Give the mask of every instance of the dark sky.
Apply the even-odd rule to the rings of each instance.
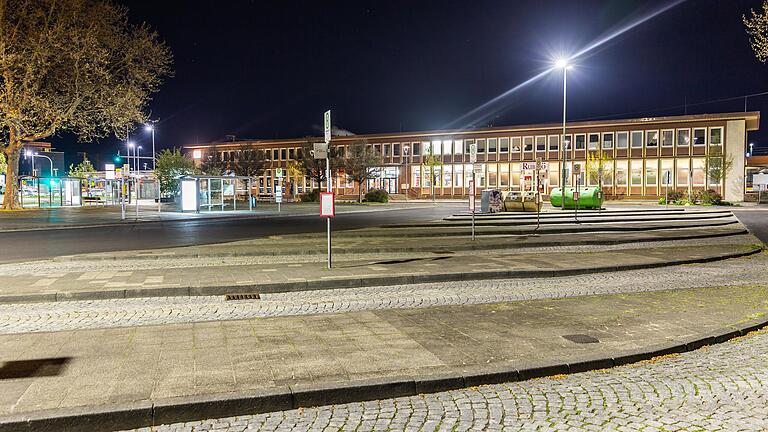
[[[356,133],[369,133],[432,129],[455,125],[452,121],[549,67],[552,56],[560,52],[572,53],[664,6],[672,1],[590,0],[406,1],[165,0],[161,1],[123,0],[135,22],[145,21],[158,31],[174,52],[176,73],[155,97],[150,107],[153,117],[158,118],[157,141],[159,148],[223,139],[226,134],[244,138],[298,137],[317,133],[324,109],[332,109],[335,125]],[[761,6],[762,0],[689,0],[628,31],[578,59],[569,76],[569,120],[610,117],[682,114],[687,100],[689,113],[744,110],[744,99],[706,104],[700,103],[768,90],[768,67],[755,60],[741,22],[742,14]],[[560,73],[552,73],[501,100],[488,115],[473,122],[478,126],[560,121],[561,114],[562,80]],[[58,148],[108,154],[118,148],[115,139],[95,144],[60,143]],[[768,125],[764,117],[762,130],[749,138],[768,149]],[[749,99],[749,110],[768,108],[768,95]],[[135,138],[148,145],[148,135],[139,129]]]

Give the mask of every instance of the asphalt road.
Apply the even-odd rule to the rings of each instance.
[[[87,253],[163,248],[227,242],[267,236],[315,232],[325,232],[326,221],[315,215],[252,219],[233,218],[228,219],[143,223],[123,226],[0,233],[0,263],[7,263],[50,258],[58,256]],[[345,230],[407,222],[420,222],[439,219],[456,212],[458,208],[455,204],[440,204],[434,207],[349,213],[339,213],[333,220],[333,231]]]
[[[735,208],[732,210],[734,214],[750,231],[754,235],[760,239],[763,243],[768,243],[768,206],[763,205],[759,207],[753,207]]]

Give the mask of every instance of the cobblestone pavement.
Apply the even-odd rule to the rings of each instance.
[[[0,334],[120,327],[241,319],[261,317],[320,314],[373,310],[495,303],[510,301],[568,297],[603,294],[719,286],[763,284],[768,278],[768,254],[764,253],[755,256],[703,264],[679,266],[666,268],[540,279],[485,280],[297,292],[291,293],[263,294],[262,300],[227,302],[221,297],[184,297],[150,298],[22,304],[0,304]]]
[[[323,252],[315,255],[304,255],[292,253],[285,255],[213,257],[192,258],[188,257],[154,257],[145,259],[115,260],[84,260],[62,261],[50,260],[8,264],[0,264],[0,275],[13,276],[23,275],[56,276],[63,273],[129,271],[176,268],[192,268],[262,264],[323,262],[327,259]],[[610,245],[593,244],[589,245],[557,246],[525,247],[513,249],[478,251],[469,251],[461,252],[475,255],[497,255],[501,253],[511,256],[522,253],[556,252],[566,254],[587,251],[616,251],[676,246],[705,246],[714,244],[727,245],[744,244],[748,236],[737,235],[714,239],[709,238],[667,241],[640,242]],[[421,258],[425,256],[425,252],[394,252],[390,253],[368,253],[342,254],[334,256],[337,262],[352,260],[369,260]]]
[[[573,375],[494,385],[402,398],[294,410],[290,411],[160,426],[144,431],[257,431],[291,430],[296,431],[364,431],[381,430],[404,431],[504,430],[637,431],[768,431],[768,333],[761,331],[726,343],[687,353],[616,368]]]

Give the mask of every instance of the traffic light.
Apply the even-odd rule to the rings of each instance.
[[[118,164],[122,162],[122,159],[120,155],[118,154],[119,155],[115,155],[113,159],[116,164]]]

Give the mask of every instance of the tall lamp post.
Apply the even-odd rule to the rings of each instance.
[[[567,173],[566,172],[567,149],[566,136],[566,127],[567,93],[567,71],[570,67],[568,60],[564,58],[560,58],[555,61],[555,67],[563,70],[563,107],[562,130],[561,144],[562,152],[562,174],[561,199],[562,209],[565,210],[565,193]]]
[[[146,124],[145,129],[146,131],[151,133],[152,143],[152,165],[153,171],[155,170],[156,166],[156,162],[155,139],[155,131],[154,122],[153,122]]]

